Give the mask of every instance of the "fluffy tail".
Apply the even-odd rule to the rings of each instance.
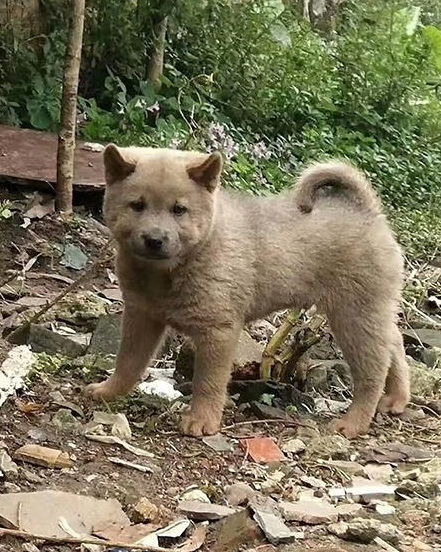
[[[317,191],[324,186],[334,186],[340,188],[349,196],[350,200],[361,208],[376,213],[381,213],[382,208],[381,203],[371,184],[361,172],[351,165],[337,161],[332,161],[328,162],[315,164],[308,168],[301,174],[299,179],[295,188],[295,195],[297,204],[300,210],[306,213],[311,212],[316,198]]]

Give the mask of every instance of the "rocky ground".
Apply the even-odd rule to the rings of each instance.
[[[156,360],[138,391],[128,398],[111,404],[93,404],[81,394],[86,384],[104,377],[111,370],[119,339],[118,326],[122,306],[110,254],[105,253],[108,236],[99,221],[80,209],[68,224],[53,216],[51,204],[39,195],[21,195],[3,190],[0,205],[0,278],[2,339],[0,343],[0,471],[0,526],[9,530],[0,538],[0,551],[29,551],[105,550],[101,545],[67,541],[100,538],[114,550],[151,549],[269,552],[276,550],[349,552],[441,550],[441,292],[439,260],[424,265],[409,263],[402,326],[412,371],[413,401],[401,418],[378,416],[369,435],[352,441],[327,432],[327,423],[345,409],[351,396],[350,373],[328,331],[324,328],[283,383],[258,380],[259,365],[263,349],[284,318],[284,312],[246,328],[238,352],[222,434],[202,440],[182,437],[178,430],[178,418],[189,397],[192,353],[180,336],[170,336],[162,356]],[[61,300],[53,301],[85,272],[89,275]],[[29,534],[45,536],[46,540],[31,539]],[[42,315],[41,310],[52,301],[54,305]]]

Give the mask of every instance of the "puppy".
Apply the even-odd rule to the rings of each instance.
[[[233,194],[219,188],[223,160],[219,153],[206,154],[163,149],[123,148],[109,145],[104,153],[107,188],[104,203],[105,219],[118,244],[117,270],[125,304],[122,341],[114,373],[108,380],[88,387],[88,393],[95,398],[108,400],[127,393],[136,385],[169,326],[191,337],[196,347],[192,404],[182,423],[184,433],[195,437],[219,432],[229,378],[239,334],[245,323],[286,307],[308,308],[313,304],[327,316],[334,335],[352,371],[354,383],[353,401],[347,413],[334,424],[334,429],[351,438],[367,432],[376,410],[397,414],[402,412],[409,400],[409,376],[402,340],[396,321],[402,285],[403,262],[400,250],[382,212],[379,199],[365,177],[353,167],[339,162],[317,164],[303,172],[294,188],[281,195],[265,198]]]

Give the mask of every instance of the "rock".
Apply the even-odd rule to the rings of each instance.
[[[32,440],[37,442],[40,443],[44,442],[48,440],[48,436],[45,432],[38,428],[31,428],[27,433],[27,437]]]
[[[421,328],[419,329],[411,329],[402,331],[405,342],[415,345],[419,345],[422,344],[427,347],[441,348],[441,331],[436,329]]]
[[[333,534],[343,539],[364,544],[368,544],[374,541],[375,538],[379,537],[388,543],[393,545],[398,543],[403,540],[404,536],[395,525],[382,523],[379,520],[366,518],[357,518],[350,522],[339,522],[328,526],[328,530]]]
[[[57,491],[48,490],[39,492],[0,494],[0,513],[3,527],[17,528],[17,511],[20,510],[20,530],[34,534],[50,537],[66,537],[66,533],[60,523],[60,518],[64,518],[72,531],[82,534],[92,534],[93,527],[106,523],[114,522],[124,526],[130,525],[130,521],[124,513],[119,502],[113,499],[102,500],[91,497]]]
[[[4,485],[4,489],[6,493],[17,493],[21,491],[21,488],[17,485],[13,483],[9,482],[5,482]]]
[[[392,466],[389,464],[366,464],[362,469],[364,474],[370,479],[382,482],[383,483],[389,483],[392,476],[394,472]]]
[[[18,475],[18,468],[17,464],[13,461],[9,455],[5,450],[0,450],[0,471],[4,476],[8,478],[12,476],[13,477]]]
[[[266,343],[272,336],[275,332],[277,328],[270,322],[268,320],[262,319],[249,324],[248,328],[248,332],[251,337],[256,341]]]
[[[234,448],[231,440],[223,435],[219,433],[211,436],[204,437],[202,440],[206,445],[217,452],[232,452]]]
[[[38,353],[42,352],[51,353],[57,353],[69,357],[75,357],[83,355],[87,348],[87,344],[81,342],[77,339],[73,339],[73,336],[69,336],[63,335],[46,328],[42,325],[36,324],[31,324],[29,330],[29,336],[27,342],[31,347],[33,351]]]
[[[312,439],[309,443],[305,454],[307,458],[312,458],[316,460],[320,458],[325,460],[330,459],[340,459],[345,460],[349,459],[352,448],[349,440],[342,436],[337,434],[333,435],[328,435]]]
[[[194,520],[201,521],[216,521],[231,515],[236,511],[225,506],[213,504],[208,504],[194,500],[192,501],[180,502],[177,509],[183,514]]]
[[[304,452],[306,448],[306,444],[301,439],[295,438],[284,442],[281,446],[281,450],[286,453],[298,454]]]
[[[289,502],[280,502],[279,507],[281,512],[286,521],[293,522],[299,522],[313,525],[322,524],[335,523],[338,519],[338,513],[335,507],[327,502],[316,500],[301,500],[295,503]]]
[[[116,355],[120,346],[121,338],[121,329],[120,331],[121,318],[119,314],[113,314],[99,317],[98,323],[94,332],[87,352],[97,354],[109,354]]]
[[[264,346],[256,341],[244,330],[242,330],[233,363],[233,368],[232,375],[233,379],[253,379],[258,373],[258,369],[252,369],[253,366],[257,367],[261,362]],[[194,346],[190,341],[186,341],[181,347],[180,351],[176,360],[176,379],[179,381],[187,381],[192,380],[194,360]]]
[[[291,530],[284,522],[280,516],[276,502],[270,498],[258,497],[257,495],[250,500],[250,507],[254,513],[254,519],[261,529],[270,543],[276,545],[291,542],[300,536],[300,534]]]
[[[390,504],[386,502],[382,501],[376,501],[374,504],[375,512],[380,515],[382,516],[387,515],[391,515],[395,514],[396,510],[396,508]]]
[[[340,521],[348,521],[360,515],[363,510],[363,506],[358,503],[350,503],[346,504],[336,505],[336,510]]]
[[[400,514],[400,520],[407,525],[411,527],[422,527],[430,525],[431,519],[431,513],[422,510],[416,509],[414,510],[409,510]]]
[[[441,347],[435,347],[433,348],[428,348],[423,350],[422,355],[422,359],[429,369],[437,369],[441,368]]]
[[[439,484],[430,477],[425,479],[421,475],[418,481],[409,480],[403,480],[398,486],[395,491],[397,496],[406,498],[411,497],[421,497],[431,499],[433,499],[440,495],[440,489]]]
[[[205,503],[209,503],[211,502],[208,496],[204,492],[197,488],[191,488],[187,490],[181,495],[181,496],[179,500],[181,502],[192,501],[196,501]]]
[[[229,505],[234,507],[247,505],[249,501],[256,493],[249,485],[243,482],[239,482],[231,485],[227,487],[225,492],[227,501]]]
[[[93,292],[86,291],[68,295],[53,307],[50,317],[54,316],[59,320],[72,324],[81,326],[85,326],[89,329],[93,329],[96,320],[100,317],[106,315],[106,301]]]
[[[250,404],[250,409],[258,418],[263,419],[273,419],[288,420],[292,420],[291,416],[283,409],[268,405],[258,401],[252,401]]]
[[[39,548],[37,548],[34,544],[30,543],[23,543],[22,546],[22,552],[40,552]]]
[[[69,409],[61,408],[54,414],[51,421],[54,426],[61,430],[75,433],[81,431],[82,425],[75,417]]]
[[[314,361],[314,366],[307,371],[305,383],[305,392],[309,393],[313,391],[316,391],[327,394],[334,389],[351,389],[352,385],[352,380],[350,370],[348,364],[343,361],[335,360],[321,360],[317,361]]]
[[[326,487],[326,483],[322,480],[312,476],[301,475],[300,480],[304,485],[316,489],[325,489]]]
[[[263,540],[263,534],[256,522],[252,519],[248,510],[244,509],[229,516],[220,522],[216,538],[216,542],[213,548],[209,548],[214,552],[223,552],[233,550],[237,550],[244,545],[253,545]]]
[[[413,394],[423,397],[430,397],[437,393],[441,390],[441,369],[428,369],[424,363],[419,362],[408,356],[407,359],[409,363],[411,378],[411,390]]]
[[[341,460],[329,460],[325,462],[325,465],[335,468],[337,470],[342,472],[347,475],[353,477],[351,476],[361,475],[364,473],[364,469],[362,465],[356,462]]]
[[[131,517],[134,523],[144,523],[153,522],[157,520],[159,513],[159,508],[146,497],[141,497],[138,501],[131,509]]]

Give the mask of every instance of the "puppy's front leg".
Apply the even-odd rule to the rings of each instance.
[[[130,306],[126,306],[123,317],[122,340],[116,363],[115,371],[108,379],[103,382],[89,385],[86,389],[86,393],[96,399],[111,400],[116,397],[129,393],[136,385],[161,342],[165,328],[163,324],[150,320],[144,311]]]
[[[196,351],[195,365],[193,381],[193,396],[189,413],[183,416],[182,427],[184,433],[193,436],[210,435],[219,432],[227,391],[227,385],[230,378],[232,367],[240,332],[240,327],[209,330],[195,339]]]

